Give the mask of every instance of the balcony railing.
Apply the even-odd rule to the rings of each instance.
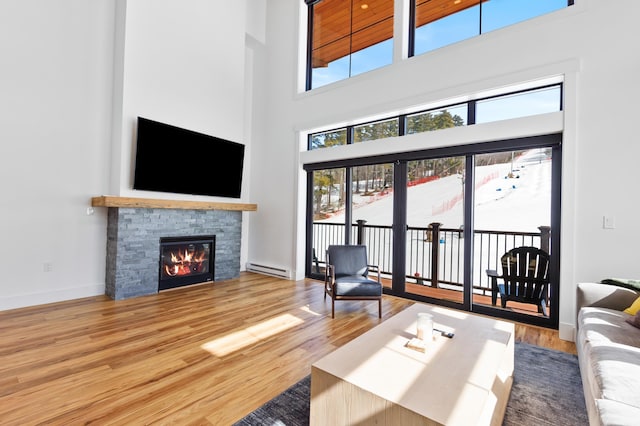
[[[464,249],[462,229],[441,228],[439,223],[433,223],[426,227],[407,227],[405,281],[437,288],[462,290],[464,271]],[[532,246],[540,248],[549,254],[550,242],[550,226],[539,226],[540,232],[521,232],[486,230],[474,230],[473,281],[474,291],[486,295],[491,293],[491,284],[485,272],[487,269],[500,270],[500,257],[511,248],[522,246]],[[378,265],[382,274],[390,279],[392,272],[392,226],[366,225],[365,220],[359,220],[352,228],[351,242],[359,244],[365,244],[368,248],[369,263]],[[325,253],[328,246],[334,244],[345,244],[345,223],[336,223],[314,222],[313,229],[314,269],[317,273],[325,266]]]

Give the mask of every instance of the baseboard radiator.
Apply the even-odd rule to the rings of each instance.
[[[291,279],[291,272],[289,269],[250,262],[246,263],[246,270],[248,271],[265,274],[287,279]]]

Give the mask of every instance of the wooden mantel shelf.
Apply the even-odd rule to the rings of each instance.
[[[96,207],[136,208],[180,209],[197,210],[223,210],[246,211],[257,211],[257,204],[237,203],[215,202],[185,201],[181,200],[155,199],[139,198],[112,196],[99,196],[91,198],[91,206]]]

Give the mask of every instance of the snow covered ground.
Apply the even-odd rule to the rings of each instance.
[[[538,227],[543,225],[550,226],[551,174],[551,162],[542,151],[535,149],[527,152],[515,160],[513,166],[514,178],[507,177],[511,170],[511,163],[476,167],[475,216],[475,229],[528,232],[539,232]],[[424,227],[433,222],[440,222],[444,228],[459,228],[463,223],[462,175],[452,175],[439,179],[407,188],[407,223],[411,226]],[[392,225],[393,194],[375,197],[375,201],[367,202],[373,198],[354,194],[354,203],[358,204],[353,213],[353,220],[363,219],[367,221],[367,225]],[[338,214],[321,222],[340,223],[344,221],[344,214]]]

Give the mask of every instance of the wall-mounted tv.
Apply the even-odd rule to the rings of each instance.
[[[240,198],[241,190],[245,145],[238,143],[144,118],[138,117],[137,128],[135,167],[133,189],[161,192]]]

